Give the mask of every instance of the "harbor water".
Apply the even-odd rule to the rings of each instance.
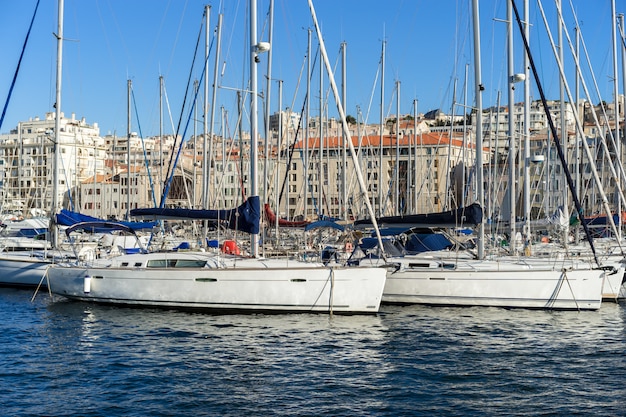
[[[504,415],[579,416],[626,416],[626,304],[606,303],[596,312],[511,310],[492,308],[440,308],[420,306],[382,306],[380,314],[367,316],[337,316],[299,314],[267,315],[216,315],[163,310],[119,308],[53,299],[46,293],[39,293],[32,302],[33,291],[2,288],[0,292],[0,312],[2,357],[0,402],[3,415],[18,416],[500,416]]]

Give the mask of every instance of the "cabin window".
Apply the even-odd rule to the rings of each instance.
[[[161,260],[149,260],[146,266],[149,268],[198,268],[203,267],[207,264],[205,260],[184,259],[163,259]]]
[[[205,266],[206,265],[206,261],[205,260],[201,260],[185,259],[184,260],[180,259],[181,260],[177,260],[175,267],[180,268],[200,268]]]

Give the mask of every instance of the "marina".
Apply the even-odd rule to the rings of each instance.
[[[356,74],[344,40],[336,57],[325,41],[337,29],[328,23],[334,11],[312,0],[282,4],[280,12],[298,9],[297,25],[311,25],[297,37],[283,34],[287,26],[274,26],[274,0],[245,0],[243,10],[205,4],[194,10],[197,34],[179,20],[186,59],[169,59],[178,66],[189,66],[183,90],[176,93],[176,123],[159,61],[157,127],[142,133],[138,78],[127,72],[125,92],[125,106],[126,132],[100,132],[100,124],[70,113],[62,100],[80,68],[80,56],[67,51],[64,17],[83,13],[75,1],[58,0],[55,27],[54,101],[42,114],[0,129],[0,339],[3,347],[3,413],[10,415],[64,415],[377,416],[624,415],[623,354],[626,348],[626,195],[623,191],[626,127],[626,65],[624,17],[610,0],[610,24],[602,38],[614,66],[608,73],[613,91],[590,92],[587,82],[596,75],[580,62],[588,56],[580,26],[566,27],[565,20],[580,21],[572,4],[507,0],[481,10],[485,2],[470,0],[457,7],[453,75],[444,107],[419,111],[417,97],[405,100],[400,72],[386,77],[388,37],[366,52],[378,60],[368,107],[380,93],[379,121],[370,121],[370,109],[349,101],[348,85],[368,72],[361,66]],[[40,5],[37,0],[4,107],[10,108],[12,94]],[[305,48],[297,59],[285,59],[285,40]],[[283,93],[285,72],[301,77]],[[489,20],[499,26],[486,36]],[[158,54],[169,43],[159,39]],[[497,64],[504,76],[494,80]]]

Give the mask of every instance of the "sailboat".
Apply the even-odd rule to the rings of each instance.
[[[251,237],[249,257],[237,255],[196,251],[184,252],[157,252],[122,255],[107,260],[53,265],[48,272],[49,288],[52,293],[71,299],[110,304],[190,309],[206,311],[343,313],[350,314],[376,313],[379,309],[386,277],[386,270],[375,266],[359,267],[331,266],[303,261],[294,257],[261,258],[258,252],[261,211],[256,172],[257,100],[256,66],[261,48],[256,38],[256,1],[250,0],[250,33],[251,55],[250,59],[251,99],[251,127],[250,164],[251,194],[242,206],[227,211],[215,210],[211,214],[240,231],[248,231]],[[201,215],[198,211],[178,211],[177,216]],[[88,225],[79,223],[67,229],[68,233]],[[172,212],[164,211],[158,215],[173,216]],[[150,214],[135,211],[133,214]],[[244,217],[251,221],[244,224]]]
[[[65,259],[69,255],[58,250],[53,243],[52,248],[44,248],[38,251],[31,250],[18,252],[0,252],[0,285],[5,286],[28,287],[34,287],[45,284],[45,278],[48,269],[53,262]],[[53,176],[52,181],[53,185],[52,196],[53,206],[52,210],[52,217],[56,208],[58,199],[57,188],[58,181],[57,174],[58,160],[57,147],[60,142],[61,94],[61,82],[63,31],[63,0],[59,0],[58,7],[57,57],[56,78],[55,125],[54,133],[55,137],[52,154],[52,168]],[[49,233],[54,233],[54,229],[49,229]]]
[[[593,260],[560,258],[556,259],[542,259],[493,255],[487,258],[484,254],[484,222],[481,217],[478,226],[478,240],[477,255],[468,252],[440,251],[424,252],[416,255],[388,257],[384,260],[366,256],[359,261],[360,265],[376,265],[385,264],[388,270],[383,296],[383,303],[471,306],[486,306],[516,308],[581,310],[597,310],[601,307],[603,282],[611,276],[623,276],[623,268],[618,268],[614,265],[602,266],[595,264]],[[478,110],[476,126],[476,149],[478,205],[483,207],[482,150],[482,112],[479,27],[478,22],[478,0],[473,0],[476,106]],[[391,218],[391,222],[397,228],[401,219]],[[512,16],[508,16],[509,24],[512,24]],[[458,222],[458,218],[453,216],[453,220]],[[509,2],[509,15],[512,6]],[[422,216],[421,221],[427,220]]]

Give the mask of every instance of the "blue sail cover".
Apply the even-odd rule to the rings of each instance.
[[[341,225],[333,221],[327,220],[318,220],[320,221],[312,222],[305,226],[305,231],[307,231],[319,228],[333,228],[342,231],[344,230],[344,226]]]
[[[405,250],[407,254],[415,254],[430,251],[440,251],[445,249],[449,249],[454,245],[445,235],[438,233],[413,233],[408,235],[408,238],[404,245]]]
[[[112,222],[124,225],[134,230],[151,229],[156,226],[156,222],[132,222],[112,220],[106,220],[63,209],[55,216],[56,220],[56,223],[63,226],[72,226],[78,223],[85,223],[83,222],[95,223],[99,222],[104,223],[112,223]]]
[[[481,223],[483,214],[481,206],[476,203],[468,206],[444,212],[424,214],[417,214],[401,216],[390,216],[377,218],[378,227],[403,227],[407,228],[420,227],[434,227],[451,228],[463,226],[475,226]],[[373,225],[370,219],[363,219],[354,221],[354,226],[365,227],[372,227]]]
[[[135,235],[135,230],[127,225],[121,224],[120,223],[97,220],[98,221],[94,221],[78,222],[68,227],[65,231],[66,234],[69,238],[71,233],[77,230],[81,230],[90,233],[110,233],[116,231],[122,231],[128,233],[126,234]]]
[[[260,198],[257,196],[251,196],[241,205],[235,209],[213,210],[190,209],[184,208],[144,208],[131,210],[130,214],[134,217],[146,217],[162,219],[195,220],[207,220],[224,221],[229,229],[237,230],[253,234],[258,234],[260,230]]]

